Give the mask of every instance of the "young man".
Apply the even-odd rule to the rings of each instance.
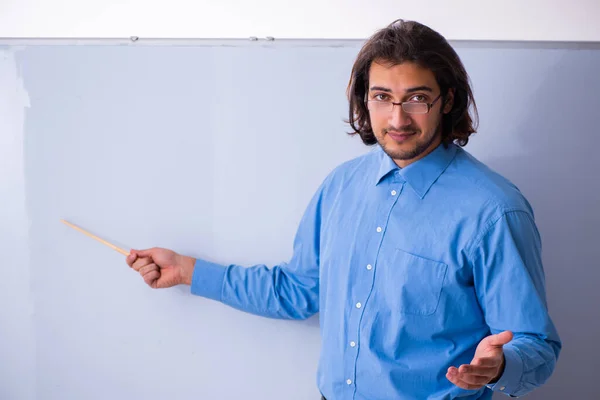
[[[329,400],[419,399],[490,399],[494,390],[519,397],[542,385],[553,372],[562,345],[547,310],[540,240],[531,206],[514,185],[488,168],[462,149],[475,129],[469,108],[477,115],[467,73],[456,53],[440,34],[418,23],[399,20],[371,36],[358,54],[348,89],[350,125],[367,145],[379,144],[377,150],[342,164],[327,177],[314,195],[299,225],[290,262],[270,268],[260,264],[247,268],[236,265],[219,265],[158,248],[132,252],[126,261],[155,289],[181,284],[191,285],[191,292],[251,313],[276,318],[306,318],[320,311],[322,343],[318,373],[319,390]]]

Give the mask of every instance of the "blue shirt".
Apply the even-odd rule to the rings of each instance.
[[[340,165],[327,176],[310,202],[300,222],[294,242],[294,251],[290,261],[270,268],[265,265],[221,265],[197,259],[191,289],[192,293],[219,301],[241,310],[267,317],[302,319],[319,312],[322,345],[317,374],[318,388],[328,400],[425,399],[491,399],[493,390],[516,396],[526,394],[546,381],[553,371],[561,348],[561,342],[547,310],[540,238],[531,206],[517,188],[457,145],[441,145],[425,157],[401,169],[380,148]],[[448,367],[471,363],[477,345],[485,336],[505,330],[513,331],[514,339],[504,347],[505,369],[498,383],[475,390],[463,390],[445,378]]]

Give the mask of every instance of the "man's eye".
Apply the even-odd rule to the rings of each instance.
[[[389,96],[385,94],[383,94],[379,93],[381,94],[377,94],[374,96],[374,100],[381,101],[387,101],[389,100]]]
[[[412,97],[411,97],[410,101],[419,102],[424,102],[426,101],[426,97],[422,95],[416,95]]]

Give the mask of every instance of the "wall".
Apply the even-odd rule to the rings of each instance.
[[[24,127],[26,110],[29,105],[29,99],[18,70],[14,49],[2,49],[0,54],[0,252],[2,259],[0,270],[0,376],[0,399],[32,399],[35,392],[35,346],[34,327],[35,317],[33,313],[34,298],[31,286],[29,234],[30,220],[27,209],[24,149]]]
[[[0,255],[0,304],[0,398],[22,400],[135,398],[156,399],[316,399],[315,374],[319,344],[318,320],[284,321],[255,317],[189,294],[186,287],[152,291],[126,265],[122,256],[58,222],[64,217],[125,248],[159,246],[220,262],[275,264],[288,259],[298,220],[315,188],[334,166],[367,150],[358,139],[347,137],[345,86],[360,43],[292,42],[264,44],[139,46],[63,44],[0,47],[0,163]],[[550,311],[566,345],[554,377],[530,399],[594,398],[596,372],[600,270],[595,252],[600,234],[600,184],[596,176],[600,161],[596,154],[600,48],[493,45],[488,43],[457,46],[473,81],[481,119],[480,130],[466,149],[515,182],[532,202],[542,235]]]

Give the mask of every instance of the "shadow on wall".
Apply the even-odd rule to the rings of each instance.
[[[506,90],[508,95],[501,100],[502,108],[514,109],[514,113],[499,116],[496,126],[484,126],[484,110],[480,110],[481,118],[480,131],[466,149],[517,185],[532,204],[542,239],[548,301],[551,315],[563,342],[563,348],[555,373],[544,387],[533,392],[528,398],[545,400],[566,398],[591,399],[597,396],[595,384],[597,365],[596,341],[600,334],[598,315],[600,273],[599,262],[596,253],[600,239],[600,179],[597,174],[600,168],[597,145],[600,135],[597,93],[600,93],[600,79],[589,81],[600,69],[600,58],[591,51],[570,50],[556,58],[550,69],[537,76],[540,70],[524,71],[522,76],[515,77],[511,74],[496,76],[494,83],[484,83],[497,91]],[[520,93],[518,81],[523,79],[540,80],[537,92]],[[507,151],[497,147],[498,136],[506,136]],[[493,134],[494,148],[485,148],[486,137]],[[494,97],[495,93],[481,94]],[[505,157],[499,155],[507,153],[513,154]]]

